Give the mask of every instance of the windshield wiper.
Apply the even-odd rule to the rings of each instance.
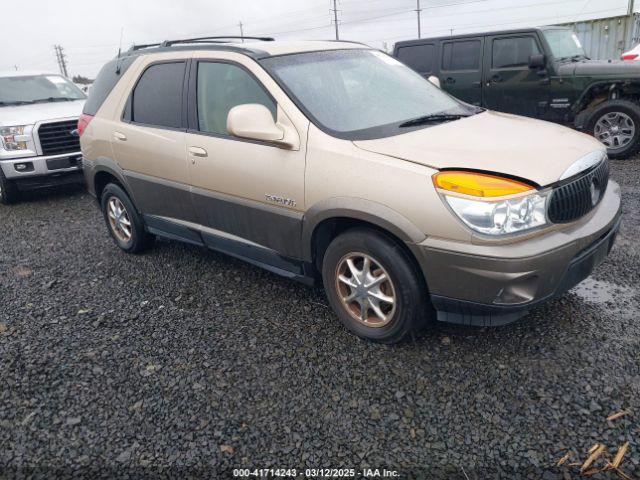
[[[409,120],[404,122],[399,125],[400,128],[404,128],[414,126],[427,124],[432,123],[440,123],[448,121],[458,120],[458,119],[471,116],[467,114],[432,114],[430,115],[426,115]]]
[[[11,101],[7,102],[3,101],[0,101],[0,106],[12,106],[30,104],[34,102],[28,101]]]
[[[45,98],[33,100],[33,103],[56,102],[65,101],[72,101],[72,99],[67,97],[47,97],[49,98]]]

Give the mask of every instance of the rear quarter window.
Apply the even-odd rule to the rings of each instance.
[[[115,59],[104,65],[98,74],[89,92],[88,98],[84,104],[83,113],[90,115],[95,115],[113,89],[126,71],[136,58],[134,57],[126,57],[119,60]]]
[[[398,59],[419,73],[424,74],[432,73],[435,54],[435,44],[424,44],[422,45],[416,45],[401,47],[399,47],[396,55]]]

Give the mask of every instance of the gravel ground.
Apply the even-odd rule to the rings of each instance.
[[[640,477],[640,307],[640,160],[613,163],[613,175],[623,187],[625,220],[615,249],[593,277],[575,290],[541,308],[514,325],[493,329],[437,326],[416,342],[398,347],[386,347],[359,340],[343,330],[326,305],[322,292],[299,285],[228,257],[204,249],[161,240],[153,251],[141,256],[129,256],[115,249],[92,198],[80,191],[32,194],[15,207],[0,207],[0,357],[2,361],[0,392],[0,478],[33,475],[81,478],[231,477],[233,468],[304,467],[391,468],[410,478],[576,478],[577,467],[555,468],[554,463],[568,451],[573,461],[584,460],[591,445],[602,441],[612,455],[621,443],[631,442],[622,467],[633,478]],[[605,417],[624,408],[631,414],[609,423]],[[615,478],[614,474],[601,474],[594,478]]]

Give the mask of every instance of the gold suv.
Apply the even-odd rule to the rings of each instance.
[[[471,325],[498,325],[517,320],[537,304],[561,294],[588,276],[610,251],[620,224],[620,188],[609,179],[608,161],[602,145],[589,136],[550,123],[488,111],[456,100],[390,56],[361,44],[342,42],[281,42],[262,38],[240,43],[231,38],[208,37],[136,47],[102,67],[78,124],[88,190],[98,198],[110,234],[121,249],[135,254],[150,246],[155,235],[201,245],[238,257],[276,273],[311,284],[322,279],[330,303],[343,324],[356,335],[388,344],[411,337],[432,319]]]

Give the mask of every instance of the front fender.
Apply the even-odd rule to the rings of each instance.
[[[396,211],[382,204],[361,198],[341,197],[335,197],[318,202],[309,208],[304,216],[302,235],[302,250],[303,260],[312,261],[312,240],[315,230],[323,221],[334,218],[348,218],[367,222],[387,231],[406,242],[419,243],[425,239],[426,235],[408,219]]]

